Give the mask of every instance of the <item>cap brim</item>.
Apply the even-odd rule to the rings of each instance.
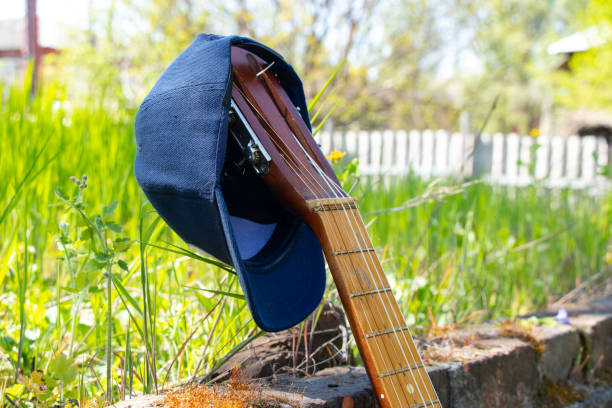
[[[297,225],[292,239],[284,245],[273,263],[269,263],[265,270],[253,266],[248,260],[244,261],[240,255],[235,239],[229,214],[221,191],[218,187],[215,192],[215,196],[228,248],[250,310],[256,324],[264,330],[272,332],[286,329],[302,321],[319,305],[325,290],[325,273],[323,253],[316,237],[309,227],[301,222]]]

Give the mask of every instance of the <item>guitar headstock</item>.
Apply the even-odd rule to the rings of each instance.
[[[330,165],[313,138],[310,130],[274,74],[273,63],[268,62],[246,49],[232,45],[231,54],[233,70],[232,105],[230,116],[230,132],[255,171],[286,206],[306,221],[323,206],[355,203],[341,187]]]

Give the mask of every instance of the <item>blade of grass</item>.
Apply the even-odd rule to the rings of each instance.
[[[178,351],[168,367],[165,377],[164,376],[163,387],[167,383],[168,377],[170,373],[171,369],[178,358],[183,352],[187,344],[195,334],[202,326],[201,325],[213,312],[216,308],[222,301],[224,299],[220,299],[213,307],[211,310],[202,317],[192,326],[196,326],[195,327],[183,342],[180,347]]]
[[[258,330],[254,334],[250,333],[248,337],[235,346],[222,357],[219,359],[215,365],[210,371],[199,383],[209,383],[208,378],[230,358],[240,351],[247,345],[264,334],[264,331],[255,327],[254,327],[252,331]]]
[[[166,243],[171,247],[165,247],[150,243],[145,242],[141,242],[141,244],[169,252],[189,257],[193,259],[207,263],[218,267],[230,273],[235,274],[235,272],[232,268],[221,262],[211,258],[203,257],[194,252],[188,250],[172,244]]]
[[[334,105],[321,121],[314,130],[312,134],[315,136],[325,124],[327,121],[329,119],[336,109],[338,105],[337,101]]]
[[[9,201],[0,215],[0,225],[2,223],[9,213],[17,203],[17,199],[22,189],[28,181],[34,181],[35,177],[29,180],[30,176],[34,170],[39,159],[46,148],[50,138],[47,139],[37,153],[35,153],[32,162],[25,175],[17,185],[14,192]],[[53,160],[57,157],[57,154],[43,164],[43,169]],[[39,175],[42,171],[42,169],[36,173],[35,176]]]
[[[241,300],[245,300],[245,296],[242,294],[237,293],[233,293],[225,291],[210,289],[200,288],[192,286],[187,286],[185,285],[184,287],[192,289],[211,293],[219,295],[222,295],[230,297]]]
[[[343,59],[338,66],[337,66],[332,74],[328,79],[322,88],[320,89],[311,102],[308,106],[308,111],[310,112],[317,103],[323,94],[327,89],[330,85],[333,80],[340,70],[344,65],[347,59]]]

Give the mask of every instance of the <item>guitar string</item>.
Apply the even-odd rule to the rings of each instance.
[[[395,405],[393,398],[397,399],[399,407],[404,405],[404,401],[411,406],[417,403],[414,397],[407,393],[402,385],[403,379],[398,377],[391,377],[378,379],[383,387],[380,391],[383,397],[388,399],[393,408]],[[370,347],[374,357],[373,361],[377,362],[377,374],[394,370],[393,359],[394,353],[392,348],[384,341],[379,342],[378,339],[371,339],[375,344],[373,345],[369,344],[365,337],[361,336],[365,346]],[[368,322],[367,326],[363,328],[363,335],[370,333],[375,333],[381,329],[381,321],[376,318],[376,309],[371,303],[371,299],[365,298],[356,298],[352,299],[352,304],[356,310],[360,310],[360,315]],[[342,271],[346,271],[346,275],[351,284],[354,289],[348,288],[349,293],[353,293],[358,291],[362,291],[363,284],[361,279],[357,275],[358,270],[350,256],[341,256],[334,259]],[[343,233],[341,229],[337,227],[337,223],[333,216],[335,214],[327,212],[321,215],[321,219],[330,231],[330,240],[340,247],[346,247],[343,243]]]
[[[323,176],[326,183],[332,190],[337,189],[335,194],[336,198],[340,198],[337,192],[338,190],[344,197],[346,193],[332,180],[323,172],[315,161],[308,154],[295,134],[292,132],[294,138],[315,169]],[[353,225],[348,216],[344,203],[340,202],[341,206],[353,233],[356,243],[359,247],[361,253],[370,274],[374,279],[374,275],[371,270],[368,262],[363,253],[363,249],[361,245],[360,239],[358,239],[353,228]],[[394,332],[395,335],[398,342],[398,345],[407,363],[410,364],[406,355],[403,344],[399,339],[397,332]],[[431,395],[421,372],[417,369],[422,384],[426,389],[430,401],[432,400]],[[392,320],[390,315],[382,298],[382,295],[379,294],[380,299],[386,314],[390,321]],[[414,375],[413,370],[410,370],[414,383],[422,397],[419,386]],[[411,357],[414,363],[418,363],[411,350],[406,350]],[[398,326],[401,325],[401,319],[398,319],[396,310],[393,310],[394,317],[398,320]],[[410,349],[410,344],[403,333],[404,340]],[[365,241],[360,228],[359,230],[359,234],[364,242]],[[376,255],[371,255],[371,260],[374,261]],[[353,214],[355,220],[357,220],[355,215]],[[389,298],[389,294],[387,294],[387,298]],[[288,122],[287,118],[284,119]],[[383,278],[381,277],[381,283]]]
[[[370,268],[367,260],[363,255],[363,250],[362,250],[360,241],[357,237],[353,228],[350,220],[347,215],[347,221],[349,221],[349,225],[350,225],[357,244],[360,246],[360,249],[362,253],[362,256],[370,273],[370,274],[373,278],[373,274]],[[397,336],[397,333],[395,333],[398,342],[397,344],[401,351],[404,356],[404,358],[408,363],[408,358],[406,357],[404,347],[402,343]],[[420,387],[411,369],[411,375],[413,378],[413,382],[415,386],[419,391],[420,396],[421,394],[421,399],[424,400],[420,391]],[[388,311],[382,299],[382,296],[379,294],[380,299],[386,314],[389,319],[390,322],[392,322],[391,316],[390,316]],[[303,146],[302,146],[300,141],[297,138],[293,132],[292,133],[293,135],[301,149],[304,150]],[[298,167],[297,166],[293,166],[298,168],[303,167],[310,173],[310,171],[308,171],[308,166],[301,163],[303,165]],[[416,361],[412,355],[412,351],[408,350],[406,351],[411,355],[412,359],[416,362]],[[425,382],[422,377],[422,373],[418,373],[421,374],[421,383],[425,386]],[[314,180],[320,185],[316,178],[309,174],[312,179]],[[328,181],[324,179],[329,188],[330,186]],[[346,216],[346,210],[344,207],[343,209]],[[312,163],[312,158],[309,157],[309,158]],[[345,192],[341,190],[344,195],[346,193]],[[328,178],[329,178],[326,174],[324,175]],[[377,347],[379,347],[378,343],[377,342]],[[286,117],[284,121],[287,121]],[[338,197],[337,193],[335,197]],[[387,353],[389,353],[389,350],[387,350]],[[316,168],[318,166],[315,166],[315,170]],[[383,354],[381,356],[384,358]],[[269,127],[273,129],[271,126]],[[277,148],[279,147],[277,144]],[[303,152],[307,154],[305,151]],[[361,236],[361,232],[360,230],[360,234]],[[429,397],[429,393],[428,391],[428,395]],[[372,326],[371,324],[368,325]],[[319,170],[320,172],[320,167]],[[333,192],[333,187],[332,190]]]
[[[348,211],[342,202],[340,201],[343,212],[349,224],[357,245],[371,277],[374,282],[377,281],[363,250],[361,241],[365,245],[366,241],[361,233],[361,228],[359,228],[359,233],[361,239],[358,238],[353,227],[353,221],[350,220],[348,213],[353,211]],[[312,164],[335,194],[336,198],[340,195],[346,195],[343,189],[327,176],[306,152],[304,152],[312,163]],[[411,364],[406,354],[407,353],[412,357],[412,361],[416,364],[416,360],[410,348],[406,350],[398,335],[397,331],[394,331],[397,343],[406,363],[410,366]],[[379,291],[378,296],[385,312],[392,326],[394,325],[393,320],[398,320],[398,326],[401,325],[401,319],[398,319],[394,309],[395,319],[392,319],[381,294]],[[423,403],[429,405],[423,397],[423,394],[414,374],[414,369],[409,370],[415,386]],[[427,384],[424,380],[419,368],[416,368],[422,384],[425,388],[428,400],[435,407],[435,403],[432,400]],[[404,339],[407,346],[410,345],[404,335]],[[384,283],[381,276],[380,282],[382,287]],[[355,222],[358,219],[354,218]],[[375,259],[371,258],[372,262]],[[371,257],[376,255],[371,255]]]
[[[312,189],[308,185],[304,178],[314,180],[325,193],[325,188],[308,169],[308,163],[302,163],[298,166],[296,162],[301,160],[297,157],[293,156],[286,146],[278,143],[274,138],[270,138],[283,156],[289,166],[292,167],[294,172],[312,193]],[[243,99],[245,100],[257,114],[261,121],[265,123],[271,132],[276,138],[280,138],[272,126],[267,123],[267,119],[261,114],[251,101],[246,98]],[[384,355],[378,342],[375,342],[380,355],[384,358],[382,362],[385,367],[385,371],[388,371],[390,361],[385,361]],[[391,380],[391,385],[398,401],[401,403],[402,399],[399,395],[395,384]],[[370,329],[374,329],[374,325],[370,321],[368,314],[364,311],[361,313],[366,317],[366,322]],[[320,192],[319,194],[314,194],[312,195],[318,198],[323,198],[329,196]],[[391,354],[387,348],[383,346],[386,352],[388,360],[391,360]],[[404,400],[408,400],[404,393],[400,393],[404,396]],[[309,175],[304,174],[302,170],[303,168]],[[345,278],[340,274],[341,278],[344,282]],[[344,284],[348,290],[348,286],[345,282]],[[313,184],[312,187],[318,190]]]
[[[431,381],[423,366],[422,370],[426,373],[421,372],[421,368],[417,368],[416,370],[427,394],[427,396],[432,405],[435,406],[436,402],[439,404],[439,398],[435,389],[433,386],[427,388],[427,384],[431,382]],[[415,344],[410,330],[401,330],[405,342],[409,349],[407,351],[417,367],[418,364],[422,365],[422,360],[418,352],[414,353],[410,350],[410,343]],[[398,305],[397,311],[393,307],[391,308],[394,316],[397,321],[398,327],[402,324],[403,317]],[[374,267],[376,268],[377,261],[380,266],[380,262],[376,253],[370,253],[369,255]],[[393,301],[394,299],[393,295],[389,292],[385,292],[388,301]],[[400,346],[402,343],[399,339],[397,331],[394,332]],[[431,388],[435,395],[435,399],[432,398],[429,388]],[[349,211],[353,216],[356,222],[358,217],[351,211]],[[380,295],[382,304],[386,311],[385,303],[382,299],[382,295]],[[360,232],[360,235],[365,242],[365,236],[361,234],[361,228],[358,228]],[[382,274],[379,274],[381,282],[381,284],[384,284]],[[415,380],[415,384],[420,393],[420,388]],[[365,261],[365,255],[363,251],[361,253]],[[413,370],[409,370],[415,379]],[[325,173],[322,177],[329,178]],[[408,331],[408,337],[406,337],[405,331]],[[365,264],[369,265],[367,259]],[[330,182],[335,184],[330,178]],[[403,350],[403,346],[399,347],[404,351]],[[409,361],[406,362],[410,365]],[[367,235],[367,232],[363,233]],[[342,188],[338,186],[337,188]],[[405,354],[404,356],[407,360]]]
[[[310,163],[324,180],[336,198],[348,198],[347,194],[325,173],[305,150],[298,139],[298,144],[302,149],[304,153],[311,163]],[[359,239],[353,227],[353,223],[349,218],[348,213],[353,211],[348,211],[342,201],[339,201],[342,210],[346,218],[360,253],[373,282],[376,284],[376,280],[363,251],[362,240],[365,245],[365,239]],[[406,352],[411,356],[413,361],[417,362],[412,355],[412,350],[404,350],[404,346],[395,332],[398,347],[403,355],[406,362],[410,365]],[[417,390],[422,402],[426,402],[420,389],[421,387],[417,381],[412,369],[410,373],[414,385]],[[394,325],[393,320],[389,314],[384,301],[379,292],[378,297],[388,319],[392,326]],[[351,258],[349,256],[349,261],[353,266],[354,271],[358,269]],[[337,229],[340,231],[336,220],[332,218]],[[422,385],[426,387],[426,382],[420,377]],[[416,398],[409,393],[410,398],[405,399],[412,399]],[[431,402],[431,397],[428,392],[428,398]],[[388,349],[386,350],[390,353],[387,346],[383,346]],[[373,341],[378,344],[376,339]],[[294,133],[293,136],[297,138]]]
[[[276,100],[281,98],[275,92],[273,83],[275,83],[266,72],[270,65],[265,69],[262,70],[255,58],[249,59],[250,53],[247,58],[252,66],[254,66],[258,72],[256,78],[263,80],[264,88],[266,88],[278,110],[284,118],[287,125],[290,129],[292,127],[289,120],[287,117],[287,107],[286,105]],[[333,185],[332,190],[333,192],[335,186],[340,193],[340,195],[346,195],[342,188],[333,181],[329,177],[308,154],[305,150],[303,145],[292,130],[292,134],[295,140],[311,163],[317,172],[321,174],[328,185],[328,186]],[[344,203],[340,201],[341,206],[353,233],[356,243],[359,247],[362,257],[365,262],[371,276],[374,278],[374,275],[371,270],[368,262],[364,254],[360,241],[357,237],[354,230],[353,225],[348,216]],[[403,319],[398,304],[397,310],[391,306],[394,316],[397,321],[399,327]],[[422,384],[425,386],[429,400],[431,401],[431,395],[424,379],[423,378],[423,374],[418,367],[417,370]],[[410,349],[410,343],[406,337],[402,330],[402,335],[406,344],[409,348],[408,353],[412,358],[413,362],[416,364],[417,360]],[[399,339],[400,338],[396,330],[394,333],[406,361],[409,365],[408,359],[404,351],[402,343]],[[381,294],[379,293],[380,300],[386,313],[388,318],[392,320],[388,312],[384,301]],[[370,254],[370,259],[373,263],[375,269],[378,269],[375,262],[378,258],[377,254]],[[367,236],[367,231],[362,231],[359,227],[359,234],[365,245],[366,240],[363,235]],[[413,370],[410,370],[414,382],[420,392],[420,388],[416,382],[416,378],[414,375]],[[380,276],[381,283],[384,283],[384,275],[378,271]],[[358,221],[357,216],[352,211],[348,211],[354,216],[354,221]],[[394,300],[393,296],[388,293],[386,295],[388,299]],[[410,341],[411,340],[414,348],[414,341],[409,330]],[[297,126],[291,115],[292,123]],[[279,105],[279,104],[284,106],[284,112]],[[298,128],[298,133],[302,134],[303,132]],[[422,363],[420,356],[416,353],[419,358],[419,362]],[[259,78],[261,74],[263,78]],[[338,194],[334,195],[338,198]],[[425,373],[426,377],[427,373]],[[362,224],[363,226],[363,219]]]
[[[417,370],[418,374],[421,381],[424,386],[425,386],[428,398],[432,401],[432,405],[436,404],[431,398],[431,394],[429,388],[433,389],[436,399],[439,404],[439,399],[434,387],[427,387],[428,382],[424,380],[423,373],[418,368]],[[328,180],[328,184],[331,183],[335,188],[338,191],[345,194],[344,190],[328,176],[322,170],[318,172],[324,177],[324,178]],[[392,308],[393,314],[398,324],[398,328],[401,323],[403,319],[403,315],[402,317],[401,312],[398,305],[397,311],[395,308]],[[369,255],[375,269],[380,268],[380,262],[376,253],[370,253]],[[414,346],[414,340],[409,329],[408,331],[410,341],[409,343],[407,336],[406,338],[405,330],[402,330],[402,335],[406,344],[409,348],[411,341]],[[408,354],[411,356],[413,361],[415,365],[419,363],[422,364],[422,361],[417,351],[416,356],[418,358],[418,362],[414,354],[411,350],[407,350]],[[358,228],[360,236],[364,241],[367,236],[367,232],[364,231],[363,234],[361,228]],[[388,300],[395,300],[392,294],[387,291],[385,295]],[[357,215],[352,211],[347,211],[352,214],[355,221],[358,221]],[[381,284],[384,284],[383,280],[385,276],[381,273],[379,273]],[[397,331],[394,332],[396,336],[399,344],[403,344],[399,340]],[[361,253],[367,265],[369,265],[366,259],[365,259],[365,255],[362,250]],[[381,296],[381,302],[386,311],[385,303],[382,300],[382,294]],[[429,382],[431,381],[425,371],[425,377],[426,375]],[[315,167],[318,167],[315,162]],[[377,263],[378,260],[378,267],[376,267]],[[412,374],[413,370],[410,370]],[[386,314],[390,317],[388,313]],[[415,383],[415,385],[419,385]],[[362,224],[363,226],[363,219]]]
[[[289,163],[293,165],[294,169],[294,170],[302,182],[305,182],[302,178],[299,173],[301,172],[300,167],[301,167],[305,168],[308,173],[310,173],[309,176],[319,184],[319,187],[322,187],[319,181],[308,171],[308,165],[304,166],[304,163],[300,163],[303,165],[298,167],[296,162],[295,164],[295,159],[293,159],[293,156],[289,155],[289,157],[293,163]],[[351,223],[351,222],[346,213],[346,209],[342,203],[343,210],[348,221],[354,236],[357,244],[360,246],[360,250],[362,254],[362,256],[370,273],[370,274],[374,279],[374,277],[365,257],[363,255],[363,249],[361,248],[361,244],[359,239],[358,239],[356,234]],[[337,193],[334,189],[325,178],[329,179],[329,175],[328,177],[327,174],[323,173],[325,182],[332,190],[336,196],[336,198],[340,198]],[[411,374],[413,378],[413,381],[421,396],[421,399],[424,400],[420,391],[420,388],[414,376],[414,374],[411,369]],[[392,320],[380,295],[379,296],[382,304],[386,314],[390,321]],[[399,338],[397,338],[399,347],[402,352],[403,355],[404,353],[404,357],[407,361],[407,358],[404,352],[402,344],[399,340]],[[261,115],[249,100],[245,98],[245,99],[254,109],[258,114],[262,120],[263,119]],[[292,133],[293,135],[301,149],[304,150],[303,146],[302,146],[300,141],[297,138],[293,132]],[[315,168],[318,172],[322,172],[322,170],[316,165],[315,164]],[[313,162],[311,157],[304,151],[304,152],[307,156],[311,162]],[[279,146],[276,142],[275,144],[277,148],[282,148],[285,147],[281,145]],[[412,353],[409,349],[408,352],[413,357],[413,361],[416,361],[412,355]],[[312,190],[308,185],[308,183],[305,183],[307,188],[312,191]],[[339,189],[339,187],[337,187],[342,194],[346,194],[344,191]],[[421,376],[421,381],[425,386],[425,381],[424,381]],[[380,347],[377,342],[377,346],[380,352]],[[368,320],[368,325],[372,327],[372,326]],[[269,125],[268,125],[271,129],[272,130],[274,129]],[[337,184],[331,180],[334,185]],[[397,390],[394,390],[396,393],[397,394]],[[389,350],[387,350],[387,353],[389,353]],[[367,319],[367,312],[366,314],[365,313]],[[393,384],[391,385],[395,388]],[[428,398],[429,396],[429,391],[428,393]],[[397,337],[397,332],[396,334],[395,332],[396,336]],[[264,123],[266,122],[264,119]],[[360,230],[360,234],[361,236],[361,232]],[[380,355],[384,357],[382,354]],[[396,395],[396,397],[400,398]],[[284,158],[287,159],[287,157]]]
[[[318,194],[321,194],[321,192],[316,192],[312,190],[311,186],[302,179],[299,174],[297,174],[301,181],[313,196],[318,197]],[[291,161],[294,163],[288,163],[290,167],[292,165],[297,169],[299,167],[292,156],[284,157],[286,162]],[[256,116],[260,117],[261,121],[261,115],[247,98],[243,96],[244,101],[246,101],[256,113]],[[281,144],[273,138],[270,138],[276,148],[280,150],[284,146]],[[265,121],[264,128],[268,126],[267,133],[271,133],[272,127]],[[242,93],[240,89],[238,90]]]
[[[376,347],[380,356],[382,357],[381,362],[385,371],[389,371],[390,367],[389,366],[391,358],[391,354],[387,348],[381,349],[381,346],[377,342]],[[304,180],[304,177],[309,178],[301,169],[303,168],[307,169],[303,162],[300,166],[295,165],[293,159],[287,162],[295,173],[304,184],[308,185],[309,181]],[[365,317],[365,322],[368,328],[368,331],[374,331],[375,327],[363,305],[355,304],[356,308],[361,309],[361,315]],[[402,392],[401,398],[398,392],[398,388],[395,384],[391,383],[393,392],[397,401],[401,404],[403,399],[407,399]],[[350,293],[350,288],[342,272],[339,276],[344,285]],[[321,198],[327,197],[329,195],[324,193],[314,194],[314,197]],[[286,161],[287,160],[286,153],[281,151],[281,153]],[[284,150],[283,145],[276,145],[280,150]],[[352,278],[352,274],[346,273],[349,280]],[[313,188],[319,189],[313,185]],[[309,177],[313,177],[311,173]],[[321,189],[323,186],[319,184]],[[347,271],[351,269],[346,268]],[[313,180],[317,180],[314,177]]]
[[[324,178],[330,187],[329,181],[335,186],[337,184],[326,175],[318,166],[314,161],[307,153],[294,133],[293,135],[297,142],[311,162],[312,164]],[[371,275],[374,277],[372,272],[369,267],[369,263],[368,262],[363,254],[363,249],[361,248],[361,244],[355,233],[353,228],[353,234],[355,235],[356,243],[359,245],[362,256]],[[396,338],[404,356],[408,363],[408,361],[406,356],[404,352],[402,342],[399,341],[399,335],[395,331]],[[401,319],[397,318],[398,311],[401,316],[401,311],[393,309],[393,314],[395,318],[398,322],[398,328],[401,323]],[[422,384],[427,388],[426,382],[423,378],[423,373],[417,368],[418,373]],[[343,210],[352,229],[352,225],[350,219],[349,220],[345,206],[344,208],[344,203],[340,202]],[[391,317],[386,309],[385,303],[382,300],[382,295],[380,295],[380,299],[386,313],[389,318]],[[416,363],[417,361],[412,352],[412,350],[407,350],[408,354],[412,357],[413,362]],[[370,259],[373,261],[378,258],[376,254],[370,254]],[[410,349],[410,344],[405,336],[405,333],[402,333],[404,340]],[[414,375],[411,370],[412,377],[416,386],[419,387],[416,381],[416,377]],[[361,228],[359,228],[359,234],[364,242],[365,240],[362,234]],[[270,79],[265,76],[264,81],[267,86]],[[341,194],[342,195],[346,193],[339,187],[336,187]],[[431,396],[428,388],[427,391],[428,397],[431,401]],[[354,220],[357,221],[357,216],[351,213],[353,211],[348,211],[354,216]],[[285,120],[289,126],[288,120],[285,114]],[[389,299],[390,295],[387,292],[387,298]],[[364,235],[367,236],[367,232],[364,231]],[[374,267],[376,270],[376,264],[374,261]],[[381,283],[383,279],[381,275]],[[336,193],[336,197],[338,196]],[[277,105],[278,108],[278,102]]]

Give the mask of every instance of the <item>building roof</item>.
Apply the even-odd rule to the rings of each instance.
[[[552,55],[573,53],[586,51],[592,48],[597,47],[602,45],[611,38],[610,31],[607,27],[599,26],[593,26],[586,29],[563,38],[549,45],[547,49],[548,53]]]

